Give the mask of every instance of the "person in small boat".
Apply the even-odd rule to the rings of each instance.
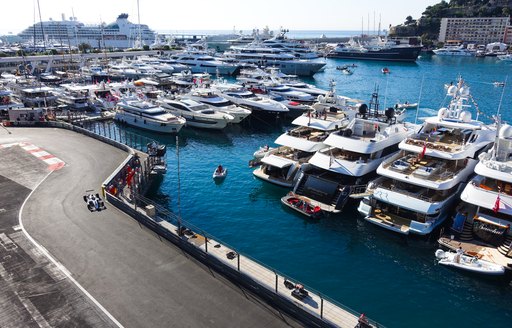
[[[455,258],[455,262],[457,263],[461,263],[460,262],[461,257],[464,252],[462,248],[463,247],[459,247],[456,252]]]
[[[217,168],[216,173],[221,174],[223,172],[224,168],[223,169],[222,165],[219,164]]]

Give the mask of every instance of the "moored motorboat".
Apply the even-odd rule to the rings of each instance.
[[[323,213],[319,205],[314,205],[311,200],[306,197],[300,196],[292,192],[288,193],[288,194],[281,198],[281,202],[285,205],[294,210],[308,217],[313,218],[320,218],[323,214]]]
[[[455,268],[474,273],[482,274],[483,275],[500,276],[505,274],[505,268],[501,265],[480,259],[477,257],[461,254],[454,252],[444,251],[439,249],[434,253],[437,259],[439,264],[444,265]]]
[[[259,149],[253,153],[253,157],[256,159],[261,159],[272,150],[275,148],[271,147],[267,146],[269,145],[264,145],[266,146],[259,147]]]
[[[418,103],[407,103],[409,102],[399,103],[399,102],[395,104],[395,108],[398,109],[414,109],[418,107]]]

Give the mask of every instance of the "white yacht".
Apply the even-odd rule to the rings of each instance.
[[[333,80],[331,80],[329,85],[330,87],[328,91],[323,95],[318,95],[316,102],[312,104],[312,108],[319,112],[324,111],[342,111],[349,112],[355,109],[355,101],[348,97],[337,95],[336,90],[336,82]]]
[[[281,29],[277,35],[261,42],[261,45],[271,48],[278,49],[282,49],[294,55],[294,57],[302,59],[315,59],[319,57],[317,52],[313,48],[313,46],[310,46],[305,43],[296,40],[290,39],[285,35],[290,30]]]
[[[510,54],[505,54],[499,55],[496,57],[500,60],[505,61],[512,61],[512,54],[508,53]]]
[[[58,88],[56,92],[57,96],[57,102],[65,106],[69,109],[74,110],[85,110],[90,108],[90,97],[88,88],[85,86],[73,84],[61,84],[59,90]]]
[[[57,97],[55,93],[55,89],[50,87],[44,86],[34,86],[26,88],[20,88],[17,92],[17,96],[24,105],[26,107],[47,107],[55,105],[57,101]]]
[[[417,126],[410,124],[397,124],[392,112],[388,112],[389,117],[372,116],[365,107],[361,107],[361,110],[344,130],[331,133],[323,143],[328,147],[318,150],[308,162],[308,165],[303,165],[298,179],[293,191],[297,194],[307,198],[309,203],[313,206],[319,206],[323,211],[337,213],[341,211],[349,199],[349,196],[362,193],[370,179],[374,178],[376,169],[383,161],[396,154],[400,142],[417,131]],[[331,111],[325,111],[326,115],[330,115]]]
[[[447,46],[445,47],[433,50],[434,54],[438,55],[439,56],[475,56],[476,52],[475,51],[471,51],[466,48],[462,46]]]
[[[290,111],[287,107],[281,103],[271,99],[269,97],[261,95],[257,95],[237,84],[215,84],[211,86],[218,91],[220,95],[236,104],[251,110],[252,115],[269,115],[276,116],[285,115]]]
[[[13,100],[13,95],[12,91],[8,89],[0,88],[0,111],[7,111],[8,109],[17,108],[21,108],[25,106],[22,103],[18,102],[14,99]]]
[[[283,73],[301,76],[311,76],[320,71],[324,68],[326,64],[325,61],[318,59],[298,59],[291,53],[283,49],[276,48],[272,48],[265,46],[260,43],[255,42],[245,46],[231,46],[229,50],[224,53],[224,57],[233,58],[242,63],[250,63],[263,66],[269,66],[278,67]]]
[[[440,238],[440,244],[449,248],[457,247],[459,241],[471,246],[471,250],[477,250],[485,259],[494,263],[512,263],[512,234],[510,230],[512,223],[512,126],[506,124],[498,128],[498,133],[492,149],[487,152],[480,154],[478,163],[475,168],[476,176],[467,184],[460,197],[463,202],[458,208],[450,233],[458,237],[454,239],[448,238]]]
[[[234,117],[226,113],[218,111],[210,106],[185,97],[160,97],[158,101],[161,106],[177,116],[183,116],[186,120],[186,125],[188,126],[207,129],[223,129],[234,120]]]
[[[136,97],[130,98],[127,97],[122,99],[117,104],[115,115],[115,120],[139,128],[156,132],[165,133],[175,133],[179,132],[186,122],[184,118],[176,116],[168,112],[163,108],[148,102],[140,100]]]
[[[307,162],[315,152],[328,146],[322,142],[328,137],[329,133],[345,128],[349,122],[347,115],[342,112],[334,114],[322,115],[318,115],[312,112],[307,113],[298,117],[291,123],[297,126],[297,127],[282,134],[274,142],[281,146],[270,151],[261,159],[262,165],[253,172],[254,176],[261,179],[281,186],[290,188],[294,186],[296,175],[301,165]]]
[[[206,88],[195,88],[187,95],[189,98],[208,105],[213,107],[217,110],[228,114],[234,117],[233,123],[239,123],[252,113],[251,111],[245,108],[240,107],[229,100],[215,93],[214,89]]]
[[[193,73],[205,73],[214,74],[218,73],[224,75],[233,75],[239,70],[239,66],[230,63],[226,63],[220,60],[213,57],[205,52],[200,52],[189,50],[180,53],[172,54],[170,58],[181,64],[187,65],[192,72]]]
[[[385,161],[378,168],[377,173],[381,176],[368,186],[367,192],[372,194],[359,203],[359,211],[365,216],[365,220],[389,230],[402,234],[428,235],[450,215],[454,205],[477,163],[477,155],[491,145],[495,133],[492,128],[472,118],[469,109],[471,96],[468,88],[461,78],[456,86],[451,86],[448,90],[448,95],[452,98],[448,108],[441,108],[436,116],[426,118],[419,132],[402,141],[399,146],[401,152]]]

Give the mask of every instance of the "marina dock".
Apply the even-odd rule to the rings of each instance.
[[[151,218],[144,213],[143,208],[127,210],[131,205],[108,194],[107,211],[89,212],[82,199],[85,189],[100,191],[103,179],[118,169],[128,154],[124,150],[74,132],[61,129],[33,128],[11,128],[0,132],[0,144],[12,144],[2,152],[17,150],[20,144],[31,144],[59,158],[65,165],[50,173],[43,167],[35,177],[36,182],[20,214],[27,233],[55,258],[55,275],[64,272],[86,290],[92,302],[106,311],[93,310],[88,312],[92,317],[86,326],[105,326],[105,318],[115,319],[114,325],[130,327],[166,327],[170,325],[187,326],[214,326],[233,327],[257,325],[273,327],[296,326],[333,326],[354,327],[357,323],[358,314],[309,291],[309,297],[302,300],[295,299],[284,285],[285,277],[225,245],[221,245],[205,233],[199,234],[189,229],[188,233],[178,234],[177,226],[169,222]],[[8,285],[3,292],[16,293],[21,285]],[[41,309],[27,312],[23,318],[30,321]],[[116,206],[132,215],[149,229],[144,228],[121,211]],[[14,171],[5,171],[9,164],[3,163],[2,176],[12,175]],[[10,317],[0,316],[0,322],[10,322]],[[230,260],[225,255],[232,252],[237,255]],[[55,142],[66,138],[66,143]],[[53,303],[51,296],[47,303]]]

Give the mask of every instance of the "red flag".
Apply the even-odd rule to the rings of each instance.
[[[421,158],[422,160],[425,155],[427,147],[427,143],[425,141],[422,151],[419,156],[420,160]]]
[[[494,213],[497,213],[499,211],[500,205],[500,198],[499,193],[498,195],[493,208]]]

